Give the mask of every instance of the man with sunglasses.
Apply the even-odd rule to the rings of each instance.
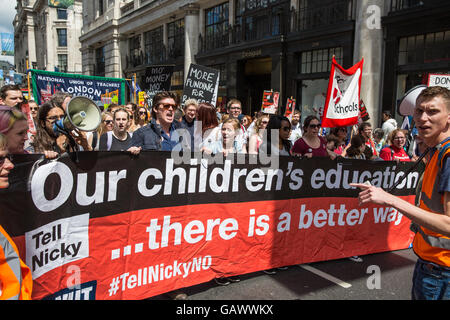
[[[133,135],[127,151],[137,155],[142,150],[148,150],[171,151],[179,144],[181,138],[178,134],[177,129],[184,128],[183,123],[174,120],[175,116],[175,112],[178,108],[177,97],[175,93],[165,91],[157,93],[153,98],[152,109],[152,119],[149,124],[136,130]]]

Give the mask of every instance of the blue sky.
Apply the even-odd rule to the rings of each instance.
[[[12,23],[14,19],[14,17],[16,13],[15,8],[16,4],[16,0],[0,0],[0,32],[14,33],[14,29]],[[10,57],[0,56],[0,60],[6,60],[12,63],[13,63],[13,57]]]

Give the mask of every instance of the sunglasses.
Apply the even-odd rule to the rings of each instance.
[[[321,125],[319,124],[310,124],[308,127],[313,129],[318,128],[320,128]]]
[[[144,111],[139,111],[140,116],[141,115],[145,115],[147,113]]]
[[[172,104],[160,104],[160,106],[161,106],[165,109],[170,109],[168,108],[172,107],[174,111],[177,107],[176,105]]]
[[[104,120],[103,122],[108,125],[109,124],[113,123],[113,120]]]
[[[11,157],[9,154],[8,155],[2,156],[0,156],[0,166],[3,166],[7,158],[10,162],[12,162]]]
[[[32,111],[36,111],[39,110],[39,107],[30,107],[31,112]]]

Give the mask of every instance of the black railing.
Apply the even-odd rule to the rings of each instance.
[[[224,30],[212,33],[205,36],[199,35],[199,52],[204,53],[213,50],[223,48],[244,42],[247,42],[277,37],[286,34],[288,31],[290,12],[279,14],[275,19],[274,15],[271,20],[266,16],[258,16],[250,17],[251,22],[243,20],[242,24],[238,24],[228,27]]]
[[[244,16],[240,19],[237,19],[240,23],[221,31],[210,34],[199,36],[199,52],[203,53],[241,43],[273,38],[293,32],[303,31],[326,26],[330,26],[345,22],[354,20],[354,6],[355,0],[338,0],[331,2],[327,5],[303,7],[297,10],[293,10],[286,9],[272,14],[269,10],[267,15],[262,15]]]
[[[423,6],[426,1],[422,0],[391,0],[390,8],[390,12],[393,12],[408,9]]]
[[[353,0],[341,0],[337,1],[334,1],[326,5],[318,6],[307,6],[299,9],[292,12],[291,18],[292,22],[292,31],[296,32],[300,31],[309,30],[325,26],[329,26],[348,21],[354,20],[353,10],[354,2]]]
[[[184,47],[180,48],[181,47],[167,48],[165,45],[161,44],[157,47],[161,49],[156,51],[148,53],[148,52],[145,53],[141,50],[136,54],[126,56],[126,69],[142,66],[146,66],[165,63],[184,55]]]

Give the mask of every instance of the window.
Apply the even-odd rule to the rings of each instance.
[[[221,86],[226,85],[227,77],[227,71],[226,64],[220,64],[218,65],[211,65],[210,67],[215,69],[218,70],[219,70],[220,74],[219,83]]]
[[[172,73],[171,82],[171,87],[183,86],[184,82],[184,71],[182,70],[180,71],[175,71]]]
[[[101,47],[95,50],[95,68],[94,72],[96,76],[105,76],[105,51],[104,47]]]
[[[67,9],[57,8],[57,19],[62,20],[67,20]]]
[[[67,29],[57,29],[58,42],[58,46],[61,47],[67,47]]]
[[[102,16],[104,13],[104,7],[103,0],[97,0],[98,8],[98,16]]]
[[[138,35],[128,40],[131,42],[129,42],[130,56],[134,58],[138,57],[140,53],[141,46],[141,42],[140,35]]]
[[[152,64],[159,63],[163,61],[164,52],[163,33],[163,27],[161,26],[153,30],[144,33],[144,40],[145,64]]]
[[[351,21],[354,3],[354,0],[326,0],[320,1],[300,0],[297,15],[297,19],[296,23],[297,27],[297,31],[302,30],[308,30],[323,26],[328,26],[346,21]]]
[[[184,55],[184,47],[185,49],[184,42],[184,19],[181,19],[168,24],[168,42],[169,56],[173,58],[179,57]]]
[[[229,12],[229,3],[227,2],[212,8],[206,10],[205,13],[206,19],[205,28],[205,32],[206,48],[211,49],[223,47],[228,45]]]
[[[68,70],[68,55],[66,54],[58,54],[58,68],[60,72],[66,73]]]
[[[324,72],[329,72],[331,67],[331,63],[333,55],[334,55],[337,62],[342,66],[343,60],[343,47],[335,47],[337,48],[332,48],[316,50],[306,52],[302,52],[299,65],[300,68],[299,73],[304,74]]]
[[[450,29],[448,31],[424,34],[401,38],[400,37],[399,44],[398,65],[419,64],[441,61],[448,61],[450,58],[449,49],[450,51]]]

